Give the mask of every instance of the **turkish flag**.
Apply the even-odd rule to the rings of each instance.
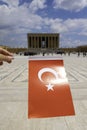
[[[68,80],[67,80],[65,71],[63,61],[62,59],[42,59],[36,58],[38,59],[32,59],[32,57],[29,61],[29,72],[28,81],[29,85],[28,90],[28,117],[30,118],[34,118],[51,117],[62,116],[75,115],[75,113],[72,98],[69,83],[68,85]]]

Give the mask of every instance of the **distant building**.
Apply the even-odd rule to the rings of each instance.
[[[52,52],[58,49],[59,47],[59,33],[29,33],[27,34],[28,44],[28,50],[34,52]]]

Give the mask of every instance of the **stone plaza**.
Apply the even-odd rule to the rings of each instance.
[[[42,118],[28,119],[28,61],[29,57],[27,56],[15,56],[13,62],[10,64],[4,63],[4,65],[2,66],[0,66],[0,130],[87,130],[87,57],[83,57],[82,55],[78,57],[77,54],[71,54],[70,56],[66,55],[63,55],[64,64],[68,79],[70,86],[71,91],[76,115],[74,116],[57,117],[49,118]],[[54,53],[53,56],[55,56]]]

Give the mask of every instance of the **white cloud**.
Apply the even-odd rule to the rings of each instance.
[[[4,2],[8,4],[9,8],[12,7],[17,7],[19,3],[19,0],[1,0]]]
[[[65,20],[57,18],[55,19],[44,18],[44,25],[45,25],[49,27],[51,31],[56,32],[63,33],[61,34],[66,33],[75,33],[75,31],[78,35],[80,30],[80,33],[82,31],[83,33],[83,31],[87,32],[87,26],[86,22],[87,24],[87,19],[81,19],[83,18],[77,19],[69,19]]]
[[[86,36],[87,36],[87,30],[86,32],[84,31],[82,32],[79,33],[79,35],[83,36],[81,35]]]
[[[87,19],[69,19],[65,20],[57,18],[53,19],[54,18],[50,18],[44,17],[44,18],[40,16],[35,13],[36,10],[45,8],[46,7],[45,0],[39,1],[41,0],[33,0],[30,5],[29,8],[26,3],[20,6],[18,6],[18,0],[14,0],[12,4],[12,0],[3,0],[3,1],[8,3],[9,6],[5,5],[0,5],[0,40],[1,41],[0,44],[3,42],[7,42],[10,44],[16,44],[14,43],[23,44],[24,46],[25,42],[27,46],[27,33],[30,32],[56,32],[63,36],[67,38],[68,36],[68,35],[72,34],[83,36],[81,35],[87,36]],[[73,37],[70,41],[70,39],[67,39],[67,44],[69,45],[74,44],[72,45],[78,44],[75,39],[75,43],[74,41]],[[62,36],[61,39],[63,39],[62,42],[63,43],[65,42]],[[60,4],[61,2],[61,0],[60,0]],[[67,34],[67,36],[64,35]],[[32,11],[31,9],[32,6]],[[78,42],[81,43],[83,42]]]
[[[63,36],[63,38],[60,42],[60,47],[65,47],[65,48],[69,47],[67,48],[72,47],[76,47],[82,45],[87,45],[87,41],[84,40],[84,41],[80,39],[81,40],[77,39],[73,39],[66,37]]]
[[[17,43],[21,42],[21,44],[24,40],[23,38],[24,38],[23,36],[20,38],[20,42],[19,39],[19,35],[24,35],[33,30],[33,31],[38,30],[40,30],[42,26],[43,22],[42,23],[43,19],[39,16],[40,15],[34,14],[31,12],[30,12],[29,8],[27,8],[26,4],[25,4],[21,6],[15,6],[15,7],[11,4],[10,4],[11,6],[10,7],[6,5],[0,5],[0,19],[1,17],[0,22],[0,42],[1,40],[0,44],[2,44],[2,41],[6,43],[7,41],[12,43],[15,44],[12,41],[14,40],[10,40],[12,39],[10,38],[14,36],[14,38],[12,38],[13,39],[15,38],[15,42]],[[25,40],[26,39],[26,36],[25,36]],[[14,5],[16,5],[15,3]],[[9,36],[9,40],[8,38]],[[16,35],[16,38],[15,36]]]
[[[66,10],[75,11],[77,12],[81,10],[86,7],[87,7],[87,0],[54,0],[54,8],[58,9],[56,8],[58,8]]]
[[[36,29],[38,25],[38,27],[41,26],[42,20],[43,19],[39,16],[35,14],[33,14],[30,12],[29,11],[25,6],[22,6],[14,8],[15,7],[10,8],[5,5],[4,5],[0,7],[0,16],[2,19],[0,21],[0,27],[6,28],[7,25],[7,27],[9,26],[14,28],[14,29],[16,28],[17,30],[17,27],[22,27],[27,28],[25,27],[29,28],[33,28],[35,27]]]
[[[69,31],[67,30],[67,26],[64,25],[64,22],[61,18],[61,20],[57,18],[58,19],[54,19],[53,22],[50,23],[50,27],[53,32],[57,32],[61,33]]]
[[[45,21],[45,25],[48,26],[48,29],[49,27],[51,32],[55,32],[60,33],[60,47],[75,47],[81,45],[85,45],[87,44],[87,40],[86,40],[82,37],[84,36],[82,35],[87,36],[87,26],[86,22],[87,24],[87,19],[80,19],[82,18],[78,19],[69,19],[65,20],[56,18],[57,19],[47,19],[49,18],[44,19]]]
[[[86,22],[87,24],[87,19],[80,18],[78,19],[68,19],[64,22],[65,24],[68,28],[68,30],[72,31],[76,31],[80,30],[83,31],[81,30],[87,29],[87,27]]]
[[[46,1],[47,0],[34,0],[30,3],[29,7],[33,13],[34,12],[37,11],[39,9],[43,9],[47,7],[46,3],[45,5]]]
[[[25,4],[21,6],[15,6],[17,7],[11,6],[9,9],[9,6],[3,5],[0,6],[0,18],[1,16],[0,24],[0,28],[1,26],[3,30],[4,26],[6,29],[6,25],[8,28],[9,26],[13,28],[14,30],[16,27],[16,30],[18,26],[18,28],[21,27],[22,27],[26,29],[26,28],[30,29],[34,28],[32,29],[36,28],[34,29],[41,29],[43,19],[42,18],[42,17],[36,14],[31,12],[30,8],[27,8],[27,5]],[[10,3],[10,1],[11,0],[2,0],[5,1],[9,1],[8,3]],[[37,1],[39,2],[41,0]],[[43,3],[42,0],[41,3]],[[14,4],[12,5],[17,5],[15,4]],[[15,0],[17,1],[19,0]],[[15,3],[14,1],[13,3]]]

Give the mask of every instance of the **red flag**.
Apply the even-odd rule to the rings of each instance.
[[[57,59],[53,58],[55,59],[42,59],[44,60],[36,59],[30,59],[29,62],[29,78],[28,97],[28,116],[29,118],[44,117],[51,117],[62,116],[75,115],[73,103],[71,94],[69,85],[67,80],[65,71],[62,59]]]

